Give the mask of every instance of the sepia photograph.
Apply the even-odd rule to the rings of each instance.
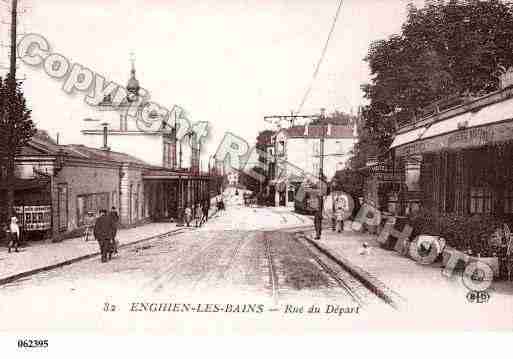
[[[513,328],[513,1],[501,0],[0,0],[0,337],[9,338],[0,344],[16,352],[51,353],[54,335],[131,336],[242,336],[367,335],[371,333],[511,332]],[[123,345],[127,351],[136,340],[126,340]]]

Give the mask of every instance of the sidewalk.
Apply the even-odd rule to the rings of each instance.
[[[350,231],[340,233],[324,228],[321,239],[315,243],[342,263],[346,263],[358,272],[380,290],[390,294],[401,301],[403,306],[409,307],[422,302],[428,302],[433,306],[447,307],[449,301],[459,305],[466,302],[466,296],[469,291],[462,283],[461,275],[455,272],[451,278],[442,275],[442,269],[440,261],[430,265],[422,265],[393,251],[386,250],[381,248],[375,235],[366,234]],[[513,283],[501,282],[494,282],[490,291],[491,295],[500,300],[506,299],[511,301],[513,293]],[[367,242],[370,248],[369,254],[364,255],[360,254],[363,242]]]
[[[58,267],[64,265],[99,254],[99,246],[97,240],[84,241],[83,237],[78,237],[65,240],[57,243],[53,243],[49,240],[34,242],[30,242],[28,246],[20,248],[18,253],[13,252],[9,253],[5,247],[0,247],[0,285],[4,284],[17,279],[40,271]],[[175,223],[151,223],[132,228],[118,230],[117,238],[121,246],[133,243],[166,233],[170,231],[177,230],[183,227],[177,227]]]

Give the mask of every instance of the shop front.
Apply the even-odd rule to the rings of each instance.
[[[415,233],[433,234],[444,237],[449,245],[470,255],[480,257],[505,258],[508,247],[513,243],[510,229],[513,224],[513,92],[509,90],[501,90],[491,94],[437,114],[417,122],[412,128],[398,132],[391,146],[395,159],[395,165],[404,167],[406,182],[414,183],[417,190],[412,192],[418,197],[418,208],[410,212],[410,223],[414,228]],[[406,198],[398,198],[401,207],[408,207]],[[419,163],[412,167],[411,163]]]

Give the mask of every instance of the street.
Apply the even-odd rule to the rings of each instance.
[[[107,310],[143,312],[146,303],[192,303],[191,306],[218,303],[223,311],[241,310],[238,305],[243,303],[253,306],[261,306],[258,311],[292,313],[305,304],[315,303],[332,304],[331,309],[342,308],[356,312],[363,305],[387,306],[363,286],[353,283],[352,288],[345,287],[333,263],[316,251],[297,233],[312,232],[311,219],[284,209],[243,207],[232,201],[225,212],[218,213],[202,228],[187,228],[163,238],[154,239],[121,249],[119,255],[107,263],[100,263],[98,256],[16,281],[1,288],[2,317],[19,317],[8,321],[22,328],[36,325],[58,327],[69,325],[71,317],[81,321],[85,326],[98,324],[99,317]]]
[[[421,318],[424,326],[431,321],[433,326],[440,325],[440,319],[449,327],[466,327],[468,312],[484,326],[489,314],[509,307],[507,296],[497,293],[492,295],[491,303],[481,307],[467,303],[465,288],[455,280],[443,279],[436,268],[408,267],[410,262],[391,262],[398,268],[387,274],[385,267],[391,261],[383,254],[370,254],[365,260],[351,248],[351,234],[337,235],[326,227],[319,247],[343,239],[345,249],[342,256],[383,278],[408,299],[408,307],[398,308],[388,303],[319,249],[312,239],[312,219],[285,208],[243,207],[238,196],[229,196],[227,210],[216,214],[201,228],[185,227],[162,236],[125,246],[109,263],[101,263],[98,256],[23,278],[0,287],[0,316],[9,326],[0,330],[45,329],[65,330],[70,328],[92,330],[190,332],[238,332],[247,329],[268,332],[280,331],[282,325],[288,332],[305,329],[331,331],[363,328],[410,327]],[[444,305],[454,309],[444,315],[432,316],[425,309]],[[412,269],[418,280],[405,281]],[[510,319],[502,316],[501,325],[509,325]],[[478,307],[487,309],[476,316]],[[498,325],[495,320],[489,325]]]

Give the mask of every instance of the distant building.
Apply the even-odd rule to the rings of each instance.
[[[228,183],[231,186],[237,186],[239,182],[239,173],[234,171],[232,172],[231,172],[227,175]]]
[[[285,205],[293,200],[295,191],[300,183],[308,177],[318,179],[320,167],[321,153],[321,137],[324,132],[324,159],[323,174],[329,182],[337,171],[345,168],[346,161],[351,157],[351,152],[357,140],[356,124],[342,125],[334,125],[328,123],[323,125],[311,125],[295,126],[278,131],[273,138],[273,146],[268,148],[267,152],[272,162],[269,170],[273,179],[271,183],[274,188],[276,205]]]
[[[174,169],[178,167],[176,133],[173,123],[165,123],[158,113],[152,112],[145,116],[149,119],[148,123],[141,121],[136,121],[137,116],[136,111],[138,107],[137,104],[144,100],[146,94],[137,80],[135,66],[132,61],[131,74],[126,87],[127,95],[120,105],[115,106],[111,97],[107,95],[103,102],[96,107],[98,111],[94,118],[86,119],[89,128],[81,130],[86,145],[97,148],[108,147],[112,150],[129,154],[142,159],[152,165],[161,167]]]

